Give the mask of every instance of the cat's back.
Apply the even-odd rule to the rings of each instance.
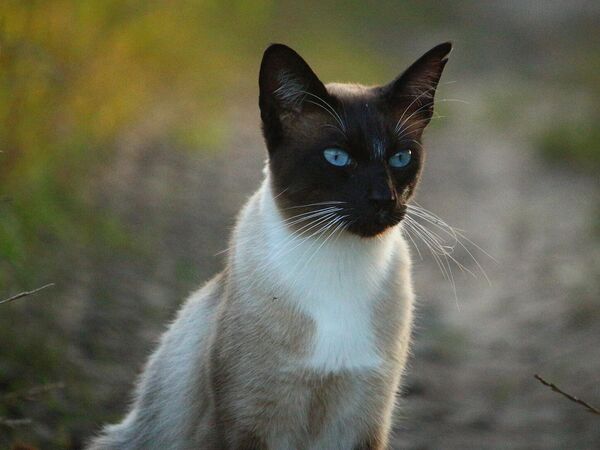
[[[206,428],[212,419],[212,397],[207,389],[209,372],[208,357],[213,345],[218,311],[224,292],[224,276],[219,274],[190,296],[178,312],[177,316],[161,339],[159,346],[150,359],[139,381],[133,406],[129,413],[121,423],[107,427],[100,436],[93,440],[88,450],[105,450],[162,449],[166,448],[179,449],[174,443],[193,442],[198,428]]]

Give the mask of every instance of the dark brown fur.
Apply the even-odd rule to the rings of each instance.
[[[289,216],[303,212],[302,205],[335,201],[345,202],[343,214],[348,214],[354,223],[348,230],[363,237],[373,236],[398,223],[404,216],[407,201],[411,198],[418,182],[424,157],[421,136],[432,115],[434,95],[451,44],[442,44],[429,51],[394,81],[384,86],[371,87],[340,85],[324,85],[300,56],[287,47],[276,44],[266,50],[260,73],[260,103],[264,134],[269,152],[274,191],[279,194],[277,200],[283,212]],[[325,148],[341,148],[351,155],[354,163],[347,167],[333,167],[324,160],[322,153]],[[411,149],[412,162],[402,169],[392,168],[385,161],[401,149]]]

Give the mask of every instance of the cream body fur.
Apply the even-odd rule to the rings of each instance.
[[[240,214],[232,237],[228,263],[224,270],[188,299],[167,331],[140,378],[134,403],[122,423],[108,427],[91,444],[90,449],[315,449],[377,449],[386,447],[394,403],[409,346],[413,296],[411,285],[409,252],[399,225],[389,229],[378,238],[365,239],[346,232],[325,241],[294,239],[274,200],[268,174],[261,187],[250,199]]]

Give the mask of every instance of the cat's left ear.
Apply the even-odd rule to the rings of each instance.
[[[281,141],[286,129],[294,123],[301,112],[307,112],[311,111],[321,113],[323,107],[318,105],[317,100],[328,102],[329,98],[326,88],[302,57],[289,47],[282,44],[273,44],[265,50],[260,68],[259,81],[259,102],[264,134],[269,152],[273,151]]]
[[[421,125],[425,127],[432,117],[434,104],[434,96],[442,73],[452,47],[450,41],[436,46],[422,56],[398,77],[393,81],[382,88],[382,95],[385,102],[399,120],[409,117],[419,120]]]

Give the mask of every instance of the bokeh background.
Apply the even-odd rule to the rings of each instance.
[[[117,420],[125,410],[135,376],[183,298],[222,267],[227,237],[239,208],[258,185],[265,156],[259,128],[257,76],[262,50],[271,42],[284,42],[298,50],[325,81],[387,82],[433,45],[451,38],[455,46],[437,95],[439,119],[433,121],[427,134],[428,160],[417,201],[458,228],[496,260],[469,246],[490,278],[468,276],[454,266],[456,292],[423,246],[415,258],[415,281],[419,304],[414,350],[398,416],[394,449],[588,449],[600,447],[600,419],[547,389],[532,377],[536,372],[593,404],[600,405],[600,75],[600,3],[596,1],[403,1],[375,2],[326,0],[288,1],[3,0],[0,4],[0,299],[53,281],[56,285],[34,296],[0,306],[0,448],[77,449],[104,422]],[[457,247],[455,257],[476,273],[477,265]]]

